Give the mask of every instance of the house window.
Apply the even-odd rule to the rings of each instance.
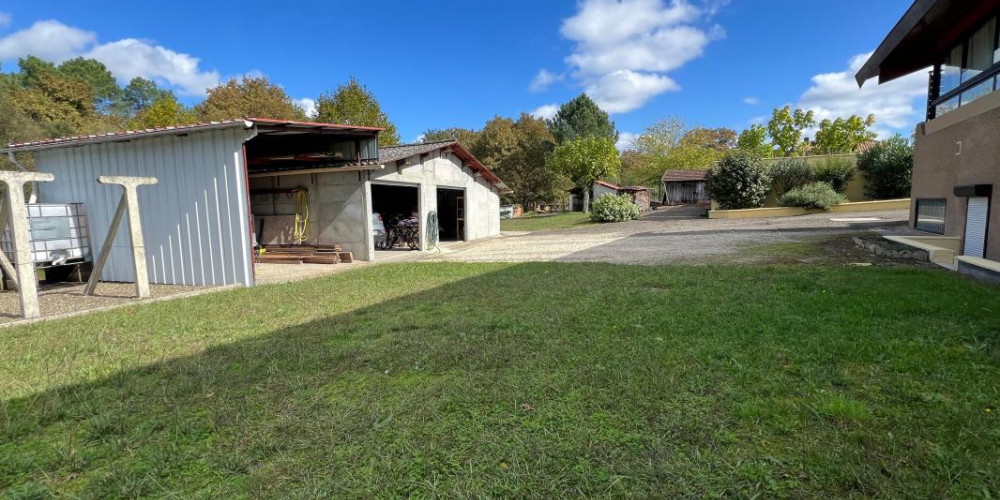
[[[996,18],[989,21],[972,35],[968,43],[968,52],[966,62],[963,69],[963,76],[962,81],[964,82],[990,68],[994,63],[993,58],[995,46],[996,28]]]
[[[959,87],[961,83],[963,55],[964,45],[959,45],[952,49],[941,66],[940,87],[940,93],[943,95]]]
[[[935,118],[960,107],[970,103],[981,97],[998,90],[1000,83],[1000,46],[998,39],[998,22],[995,16],[979,27],[964,41],[951,49],[944,57],[943,61],[936,67],[937,88],[930,96],[932,100],[930,104]]]
[[[946,203],[946,199],[917,199],[915,228],[920,230],[938,234],[944,234],[945,225]]]

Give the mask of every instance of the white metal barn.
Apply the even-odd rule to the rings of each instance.
[[[260,238],[281,238],[290,215],[296,214],[292,193],[308,192],[309,229],[303,244],[337,244],[360,260],[375,259],[372,229],[373,187],[382,205],[398,193],[379,191],[395,187],[416,189],[422,235],[430,211],[438,211],[439,199],[464,220],[458,239],[470,240],[499,234],[499,194],[506,189],[500,179],[454,141],[384,149],[390,155],[382,159],[377,144],[378,128],[249,118],[184,126],[58,139],[10,145],[3,152],[34,152],[35,170],[54,174],[55,181],[38,185],[38,203],[82,203],[88,218],[92,256],[104,240],[121,194],[119,190],[95,182],[98,175],[156,176],[160,183],[140,188],[139,197],[150,282],[164,284],[207,285],[241,284],[250,287],[254,282],[254,243]],[[127,282],[134,280],[127,236],[122,232],[117,237],[102,280]]]

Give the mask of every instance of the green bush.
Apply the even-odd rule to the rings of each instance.
[[[846,198],[841,194],[837,192],[829,185],[823,182],[813,182],[787,192],[779,198],[779,205],[789,207],[798,207],[820,209],[827,209],[834,205],[845,202]]]
[[[828,184],[837,192],[842,194],[846,193],[848,183],[854,178],[857,172],[857,168],[852,160],[848,158],[838,157],[832,157],[824,160],[813,168],[813,179]]]
[[[599,222],[621,222],[631,220],[639,219],[639,208],[626,196],[619,196],[607,194],[598,198],[591,204],[591,211],[590,216],[592,221]]]
[[[865,192],[868,197],[875,199],[905,198],[910,196],[913,162],[913,147],[909,140],[897,135],[873,146],[859,155],[858,168],[865,175]]]
[[[706,175],[706,188],[712,200],[716,202],[721,209],[735,209],[756,208],[762,206],[771,187],[771,181],[769,170],[760,157],[755,154],[739,150],[728,152],[716,165],[709,169]]]
[[[770,173],[772,178],[772,184],[775,195],[780,196],[789,191],[807,184],[813,180],[813,173],[811,168],[805,160],[801,159],[781,159],[772,165]]]

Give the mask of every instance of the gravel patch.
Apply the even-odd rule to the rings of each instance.
[[[83,294],[84,284],[64,283],[40,285],[39,292],[40,309],[43,317],[69,314],[120,305],[139,302],[135,295],[134,283],[101,283],[97,288],[96,295],[88,296]],[[0,293],[0,324],[21,320],[18,292],[7,290]],[[199,290],[204,290],[210,287],[165,285],[150,285],[151,299],[157,299]]]

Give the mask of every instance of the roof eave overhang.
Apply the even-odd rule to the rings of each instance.
[[[974,3],[955,0],[916,0],[901,18],[855,75],[859,87],[872,78],[878,77],[878,82],[882,84],[938,64],[945,52],[996,11],[1000,4],[1000,0],[980,0]]]

